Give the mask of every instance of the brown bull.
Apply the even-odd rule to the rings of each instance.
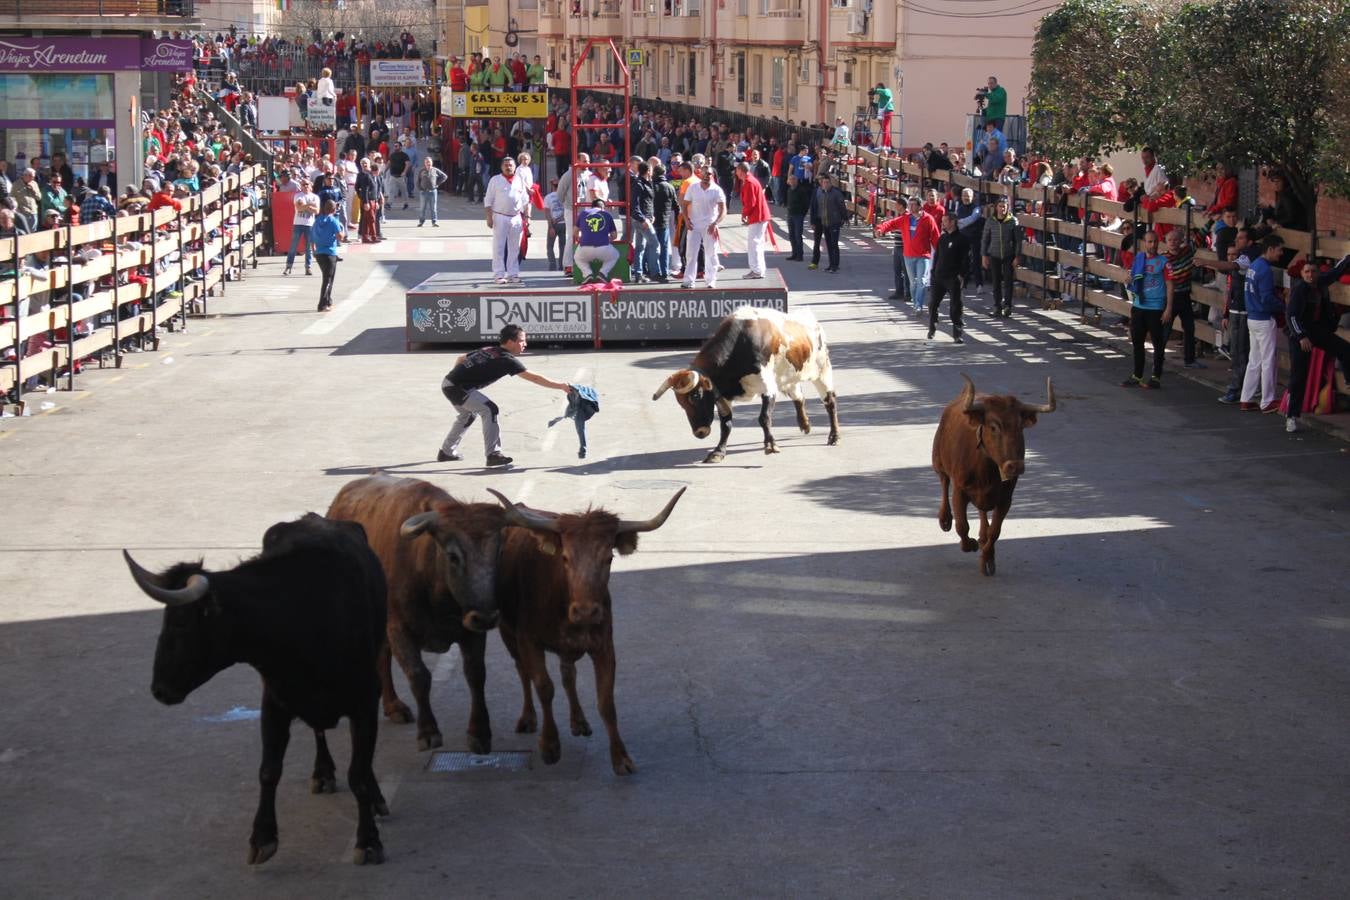
[[[360,523],[383,567],[388,585],[387,646],[382,649],[378,662],[384,715],[395,722],[411,722],[413,714],[394,692],[390,658],[396,656],[411,686],[417,707],[417,746],[420,751],[442,746],[442,736],[428,699],[432,676],[422,660],[421,650],[444,653],[456,642],[462,649],[464,674],[472,697],[467,744],[473,753],[491,752],[491,728],[484,698],[486,633],[499,622],[495,584],[504,528],[510,525],[527,526],[531,523],[514,510],[489,503],[462,503],[428,482],[376,474],[344,485],[326,514],[329,518]]]
[[[934,438],[931,462],[942,483],[942,501],[938,518],[942,531],[951,531],[954,508],[956,528],[964,552],[981,551],[981,570],[984,575],[995,574],[995,543],[1011,505],[1017,481],[1025,468],[1024,429],[1036,424],[1038,414],[1054,412],[1056,405],[1052,382],[1047,378],[1047,404],[1030,406],[1010,395],[976,395],[974,384],[962,373],[966,385],[961,394],[946,406]],[[981,528],[978,542],[970,539],[966,508],[970,502],[980,511]]]
[[[616,665],[609,577],[613,554],[631,555],[637,548],[638,534],[661,527],[686,489],[682,487],[656,517],[645,521],[628,521],[602,509],[573,515],[544,512],[519,506],[514,509],[529,521],[532,530],[509,528],[505,535],[499,572],[498,593],[503,641],[515,661],[522,685],[523,709],[515,731],[523,733],[533,732],[537,726],[531,688],[538,692],[544,720],[538,744],[544,763],[553,765],[561,758],[560,741],[552,710],[554,688],[545,664],[545,651],[559,655],[562,681],[569,702],[571,732],[578,736],[592,733],[577,698],[575,662],[584,654],[592,658],[600,714],[608,732],[612,767],[617,776],[637,771],[618,732],[614,692]],[[506,508],[512,504],[502,495],[491,491]]]

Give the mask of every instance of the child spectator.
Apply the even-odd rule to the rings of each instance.
[[[1165,277],[1167,258],[1158,253],[1158,236],[1153,232],[1146,232],[1142,242],[1142,252],[1135,257],[1131,271],[1132,301],[1130,321],[1130,332],[1133,351],[1134,373],[1122,383],[1122,387],[1160,388],[1165,351],[1166,335],[1164,320],[1170,321],[1171,311],[1166,308],[1168,293]],[[1145,355],[1144,342],[1146,333],[1151,340],[1153,351],[1153,374],[1146,382],[1143,377]]]

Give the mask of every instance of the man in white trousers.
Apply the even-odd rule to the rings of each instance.
[[[742,209],[741,220],[747,227],[747,251],[749,272],[746,278],[757,279],[765,278],[765,249],[766,231],[769,226],[770,212],[763,186],[752,173],[749,165],[742,161],[734,171],[739,186]]]
[[[697,274],[696,262],[701,247],[704,253],[706,287],[715,289],[718,269],[718,226],[726,212],[727,197],[715,180],[713,166],[706,163],[699,170],[699,181],[686,189],[682,205],[689,226],[686,239],[684,288],[692,288]]]
[[[484,204],[487,224],[493,231],[492,263],[494,278],[497,284],[521,284],[519,264],[523,221],[530,208],[529,193],[523,179],[517,177],[515,161],[508,156],[502,160],[500,173],[490,180],[484,199]]]
[[[589,163],[589,155],[585,153],[578,153],[576,167],[579,173],[579,189],[574,196],[573,169],[569,166],[560,178],[557,191],[559,199],[563,204],[566,233],[563,252],[562,267],[564,274],[570,278],[574,260],[576,220],[578,207],[584,209],[589,205],[588,188],[590,181],[590,174],[587,167]]]

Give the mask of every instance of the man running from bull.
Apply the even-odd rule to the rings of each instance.
[[[499,345],[482,348],[460,356],[443,381],[442,392],[458,412],[458,417],[444,440],[436,459],[441,462],[462,460],[458,448],[463,436],[477,417],[482,416],[487,467],[501,467],[510,465],[513,459],[502,454],[497,405],[480,391],[503,377],[518,375],[533,383],[570,394],[573,388],[567,384],[553,381],[527,370],[517,357],[527,348],[526,331],[520,325],[508,324],[501,329]]]

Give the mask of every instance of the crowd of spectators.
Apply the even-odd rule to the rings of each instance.
[[[204,108],[192,90],[193,76],[186,74],[175,78],[173,97],[161,110],[143,113],[142,137],[145,160],[143,171],[123,180],[114,163],[96,163],[85,173],[76,174],[65,152],[58,151],[44,158],[0,162],[0,240],[46,229],[58,229],[170,207],[181,210],[184,201],[255,162],[239,143],[231,140],[210,111]],[[93,280],[78,280],[78,267],[111,250],[136,250],[140,245],[128,234],[121,235],[117,247],[80,246],[72,260],[64,250],[35,252],[0,266],[0,277],[13,277],[15,270],[41,277],[56,265],[76,264],[76,282],[58,291],[41,291],[5,308],[1,316],[22,318],[52,305],[78,302],[99,291],[134,282],[150,283],[150,263]],[[158,261],[157,291],[143,302],[158,305],[182,295],[176,251]],[[19,354],[25,357],[68,339],[64,329],[35,333],[27,338]],[[77,340],[112,322],[112,311],[77,323],[72,336]],[[206,261],[205,268],[183,273],[186,278],[201,277],[205,271],[222,263],[222,255]],[[140,315],[141,303],[123,305],[117,315],[124,319]],[[255,206],[262,203],[262,192],[250,185],[241,191]],[[118,351],[137,352],[140,343],[127,337]],[[29,378],[24,390],[37,390],[48,375]],[[0,348],[0,359],[13,360],[14,347]],[[227,250],[239,237],[226,227]],[[214,233],[204,236],[208,241],[220,236]],[[199,249],[195,241],[183,249]],[[75,361],[76,373],[83,360]]]

